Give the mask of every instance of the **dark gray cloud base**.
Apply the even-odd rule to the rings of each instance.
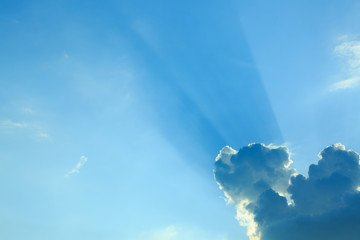
[[[288,149],[283,146],[266,146],[262,144],[251,144],[237,151],[227,146],[222,149],[216,159],[214,174],[217,182],[231,203],[237,207],[237,217],[242,225],[247,225],[249,238],[253,240],[323,240],[356,240],[360,239],[360,193],[358,189],[360,185],[360,175],[359,154],[351,150],[346,150],[343,144],[336,144],[325,148],[319,155],[319,160],[317,164],[312,164],[309,168],[308,177],[296,173],[295,169],[290,168],[291,161]]]

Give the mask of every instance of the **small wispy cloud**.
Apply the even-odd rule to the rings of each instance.
[[[360,79],[356,77],[353,77],[351,78],[337,82],[333,83],[331,89],[333,91],[334,91],[342,89],[347,89],[356,87],[358,84]]]
[[[46,133],[41,133],[37,135],[40,137],[43,138],[49,138],[49,135]]]
[[[145,240],[185,240],[183,239],[190,240],[206,239],[209,240],[226,240],[228,239],[226,234],[222,234],[216,233],[217,234],[207,232],[200,228],[195,226],[190,227],[188,226],[177,226],[171,225],[164,228],[156,229],[147,232],[143,232],[127,240],[140,240],[138,239]]]
[[[334,83],[330,86],[330,90],[333,91],[344,89],[348,89],[353,88],[358,86],[360,82],[360,41],[356,39],[356,38],[352,36],[344,35],[339,38],[340,44],[334,48],[334,52],[336,56],[344,60],[345,64],[344,80],[339,81]]]
[[[37,124],[33,124],[25,122],[14,121],[10,120],[3,120],[1,121],[0,122],[0,130],[1,130],[8,133],[19,133],[28,134],[45,139],[50,138],[49,134],[47,134],[41,126]]]
[[[34,114],[34,110],[32,108],[28,107],[24,107],[20,109],[20,112],[26,114]]]
[[[171,225],[172,226],[169,226],[164,229],[159,230],[155,231],[151,234],[151,238],[149,239],[164,240],[172,240],[176,238],[178,234],[177,230],[176,230],[175,226]]]
[[[81,155],[80,160],[73,169],[72,169],[68,172],[66,173],[65,177],[68,177],[73,174],[79,173],[80,169],[84,166],[87,161],[87,157],[83,156],[82,157]]]
[[[0,121],[0,126],[4,128],[24,128],[28,127],[28,124],[26,123],[21,122],[17,122],[9,120],[3,120],[5,121]]]

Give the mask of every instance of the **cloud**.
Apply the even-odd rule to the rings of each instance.
[[[28,127],[28,124],[26,123],[15,122],[10,120],[5,120],[0,122],[0,126],[4,128],[24,128]]]
[[[211,234],[203,231],[202,229],[191,227],[179,226],[171,225],[164,228],[157,229],[147,232],[141,233],[137,236],[133,238],[130,239],[133,240],[185,240],[183,239],[190,240],[200,240],[204,239],[211,240],[227,240],[227,239],[226,235]]]
[[[289,167],[291,161],[288,149],[283,146],[278,147],[259,144],[251,144],[237,151],[233,150],[229,151],[230,147],[226,147],[218,154],[214,172],[216,180],[230,201],[236,206],[238,219],[248,227],[249,238],[253,240],[293,240],[302,239],[313,240],[317,239],[338,240],[342,239],[353,240],[357,239],[360,234],[360,192],[357,190],[360,184],[360,175],[359,154],[351,150],[346,150],[343,144],[336,144],[325,148],[319,155],[319,160],[317,164],[312,164],[309,168],[308,177],[296,173],[296,170]]]
[[[337,90],[353,88],[359,85],[360,81],[360,41],[356,40],[356,38],[345,35],[339,39],[340,43],[339,45],[335,47],[334,51],[335,55],[341,59],[345,62],[345,80],[343,80],[333,83],[330,88],[331,91],[335,91]]]
[[[20,113],[21,112],[25,114],[34,114],[35,112],[32,108],[28,107],[24,107],[20,109]]]
[[[49,135],[45,133],[40,133],[38,136],[42,138],[49,138]]]
[[[333,91],[342,89],[353,88],[357,86],[359,82],[360,79],[356,77],[353,77],[351,78],[337,82],[333,83],[331,89]]]
[[[66,173],[65,177],[68,177],[73,174],[78,173],[79,173],[80,169],[84,166],[87,161],[87,157],[83,156],[82,157],[81,155],[80,160],[73,169],[72,169],[67,173]]]
[[[172,225],[173,226],[169,226],[164,229],[154,231],[150,234],[149,238],[155,240],[171,240],[175,239],[178,235],[178,233],[174,226]]]
[[[31,133],[31,135],[45,139],[49,139],[49,135],[43,131],[42,127],[40,125],[27,123],[23,122],[17,122],[10,120],[2,120],[4,121],[0,121],[0,131],[1,129],[8,133],[11,132],[15,132],[19,131],[22,133]]]

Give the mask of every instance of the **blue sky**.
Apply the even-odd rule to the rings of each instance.
[[[326,146],[340,142],[348,148],[360,151],[359,135],[360,45],[360,4],[356,1],[230,1],[105,1],[2,1],[0,11],[0,178],[2,190],[0,201],[0,231],[3,239],[141,239],[195,239],[224,240],[247,239],[246,230],[235,220],[235,208],[227,203],[213,176],[215,158],[225,144],[237,149],[254,142],[279,145],[286,144],[290,150],[294,168],[306,176],[309,164],[317,162],[317,154]]]

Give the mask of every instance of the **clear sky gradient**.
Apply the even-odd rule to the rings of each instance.
[[[234,207],[227,204],[212,175],[215,158],[223,146],[228,145],[235,149],[254,142],[279,145],[286,144],[292,154],[293,167],[305,175],[309,164],[317,161],[317,155],[325,146],[340,142],[348,148],[360,151],[360,94],[360,3],[356,1],[167,1],[163,0],[149,1],[4,1],[0,4],[0,238],[6,240],[91,239],[118,240],[193,240],[247,240],[246,231],[236,220]]]

